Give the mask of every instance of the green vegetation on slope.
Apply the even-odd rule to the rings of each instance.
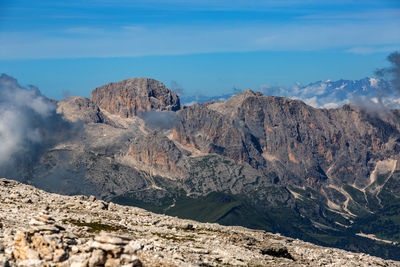
[[[289,208],[283,204],[273,207],[267,205],[261,209],[260,205],[252,203],[249,199],[242,195],[234,195],[227,193],[215,192],[195,198],[186,196],[183,191],[176,194],[175,198],[165,198],[161,201],[162,205],[154,205],[135,199],[135,193],[128,194],[114,198],[112,201],[122,204],[138,206],[154,212],[205,222],[213,222],[225,225],[238,225],[254,229],[259,229],[282,234],[286,236],[297,238],[324,246],[336,247],[353,251],[371,254],[382,257],[400,260],[400,247],[354,235],[362,230],[354,227],[348,229],[340,226],[333,228],[334,222],[346,223],[343,217],[319,206],[316,199],[305,197],[301,199],[297,199],[293,207]],[[365,228],[362,232],[367,233],[374,228],[387,230],[381,232],[374,230],[378,237],[399,233],[400,218],[395,214],[400,214],[400,202],[398,212],[391,215],[392,225],[379,220],[375,223],[366,217],[355,224],[367,225],[371,228]],[[315,196],[318,192],[308,189],[303,192],[298,188],[297,192],[304,196],[311,195]],[[321,226],[327,224],[327,227],[317,227],[310,219],[320,219],[323,215],[326,221],[320,221]],[[352,194],[360,196],[356,190]],[[351,188],[346,188],[351,192]],[[300,216],[306,214],[309,216]]]

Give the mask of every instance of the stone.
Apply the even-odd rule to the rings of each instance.
[[[86,267],[88,266],[89,258],[90,254],[86,253],[81,253],[83,254],[75,255],[71,256],[68,261],[71,267]]]
[[[95,237],[95,240],[102,243],[105,243],[119,245],[124,245],[128,243],[129,242],[129,238],[122,236],[107,234],[103,232]]]
[[[107,252],[110,252],[115,256],[119,255],[122,251],[122,248],[118,245],[111,244],[107,243],[102,243],[95,241],[89,243],[89,246],[94,249],[100,249]]]
[[[32,218],[29,223],[31,225],[44,225],[47,223],[45,222],[44,222],[40,220],[39,220],[36,218]]]
[[[184,226],[183,229],[186,230],[194,230],[195,228],[194,229],[193,224],[188,224]]]
[[[144,245],[141,243],[140,242],[131,240],[124,248],[123,252],[127,254],[136,254],[136,253],[144,248]]]
[[[44,265],[42,260],[36,259],[26,259],[28,260],[23,260],[18,262],[18,266],[23,267],[42,267]]]
[[[261,253],[264,255],[269,255],[275,257],[281,257],[290,259],[294,259],[293,258],[288,251],[287,247],[280,243],[279,243],[275,242],[277,243],[271,243],[265,246],[261,249]]]
[[[5,255],[1,255],[0,253],[0,267],[6,267],[10,266],[9,263],[9,261]]]
[[[121,264],[126,265],[130,264],[130,266],[141,267],[142,265],[142,263],[138,257],[134,255],[129,255],[123,254],[121,257]]]
[[[115,209],[116,207],[116,205],[112,202],[110,202],[107,209],[111,211]]]
[[[57,263],[60,262],[61,262],[67,259],[68,257],[68,252],[63,249],[56,249],[54,252],[54,256],[53,261]]]
[[[121,266],[121,262],[120,259],[116,258],[108,258],[107,261],[106,261],[104,266],[107,267],[117,267]]]
[[[103,250],[97,249],[93,250],[93,251],[88,263],[89,265],[89,267],[102,266],[103,266],[106,261],[106,255]]]
[[[30,228],[32,231],[37,232],[44,232],[57,233],[61,230],[59,228],[53,225],[49,225],[45,224],[46,225],[35,225]]]
[[[98,209],[103,210],[108,209],[108,204],[106,202],[102,201],[96,201],[94,208],[98,210]]]
[[[32,200],[28,198],[26,198],[21,201],[24,203],[26,203],[31,204],[32,202]]]

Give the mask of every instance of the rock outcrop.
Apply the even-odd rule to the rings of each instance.
[[[100,111],[99,107],[92,103],[89,99],[82,97],[70,97],[62,101],[59,101],[58,104],[57,113],[63,114],[67,120],[74,122],[81,121],[87,123],[93,122],[94,123],[100,123],[104,122],[104,114]]]
[[[92,91],[90,100],[101,108],[113,114],[118,114],[122,117],[126,118],[131,117],[150,110],[161,111],[167,110],[170,111],[175,111],[180,109],[180,102],[176,93],[165,87],[165,85],[160,82],[153,79],[141,78],[137,78],[133,79],[129,79],[119,82],[106,85],[99,87]]]
[[[246,163],[257,169],[276,173],[280,183],[311,187],[317,190],[322,186],[336,182],[353,184],[358,188],[365,188],[370,181],[369,176],[373,170],[377,161],[390,158],[400,160],[400,115],[398,111],[387,110],[384,114],[371,114],[352,105],[347,105],[337,109],[315,109],[298,100],[279,97],[265,96],[247,89],[240,94],[236,95],[224,102],[209,103],[191,106],[177,113],[180,119],[174,130],[174,139],[185,145],[196,148],[205,153],[216,153],[230,158],[241,164]]]
[[[351,253],[342,250],[316,246],[299,240],[265,232],[238,227],[226,227],[215,224],[207,224],[161,215],[154,214],[138,208],[123,206],[98,200],[94,197],[78,196],[71,197],[48,193],[11,180],[0,179],[0,266],[172,266],[349,266],[400,266],[400,262],[385,260],[364,254]]]
[[[137,136],[130,142],[128,151],[125,157],[133,163],[133,165],[140,169],[147,171],[150,173],[157,174],[161,176],[166,176],[171,178],[186,177],[187,175],[187,168],[184,164],[183,160],[185,153],[178,148],[173,141],[169,140],[166,136],[153,132],[145,136]]]

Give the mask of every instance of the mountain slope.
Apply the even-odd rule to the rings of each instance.
[[[71,197],[47,193],[36,188],[5,179],[0,179],[0,265],[5,266],[180,266],[319,266],[327,265],[332,266],[346,265],[400,266],[400,262],[385,260],[367,255],[352,253],[336,249],[316,246],[305,242],[257,230],[252,230],[241,227],[230,227],[179,219],[168,216],[155,214],[135,207],[123,206],[98,200],[94,197],[78,196]]]
[[[320,244],[349,249],[399,260],[400,252],[397,227],[396,201],[399,197],[400,110],[389,110],[379,113],[370,113],[353,105],[346,105],[338,109],[316,109],[298,100],[268,96],[247,90],[223,102],[211,102],[182,107],[178,97],[157,81],[143,78],[126,80],[94,89],[91,100],[80,98],[71,98],[58,102],[58,112],[66,119],[79,124],[82,130],[71,139],[65,139],[43,153],[38,161],[28,172],[22,171],[15,178],[47,190],[67,194],[92,194],[103,199],[125,204],[144,207],[153,211],[204,221],[208,221],[231,225],[239,225],[281,233]],[[387,243],[362,236],[362,234],[375,234],[380,239],[392,239]],[[377,228],[367,227],[371,221]]]

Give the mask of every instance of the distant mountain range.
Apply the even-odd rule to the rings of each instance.
[[[333,81],[329,80],[325,81],[319,81],[305,85],[298,84],[290,87],[275,87],[263,86],[260,91],[266,95],[287,97],[302,100],[307,104],[319,108],[336,108],[345,104],[354,103],[362,104],[366,102],[378,103],[381,99],[383,104],[390,108],[400,108],[400,97],[391,86],[389,82],[381,79],[367,77],[359,80],[343,80]],[[224,101],[228,99],[238,92],[233,93],[207,97],[202,95],[194,96],[182,96],[181,100],[183,104],[188,105],[195,103],[204,103],[210,101],[215,101],[220,100]]]
[[[38,91],[21,88],[13,78],[0,76],[0,86],[7,88],[0,91],[0,138],[6,136],[0,149],[0,176],[13,178],[46,190],[66,194],[91,194],[108,201],[142,207],[157,212],[180,217],[229,225],[238,225],[275,232],[319,244],[367,253],[393,259],[400,259],[400,110],[395,109],[373,112],[368,112],[372,102],[365,108],[350,104],[330,109],[312,107],[299,100],[246,90],[225,100],[184,106],[176,93],[154,79],[140,78],[130,79],[101,86],[93,90],[90,98],[73,97],[57,102],[46,100]],[[298,89],[297,94],[307,98],[317,97],[316,101],[332,96],[343,101],[348,100],[350,90],[372,99],[381,89],[376,86],[381,82],[373,79],[365,79],[358,81],[319,82]]]

